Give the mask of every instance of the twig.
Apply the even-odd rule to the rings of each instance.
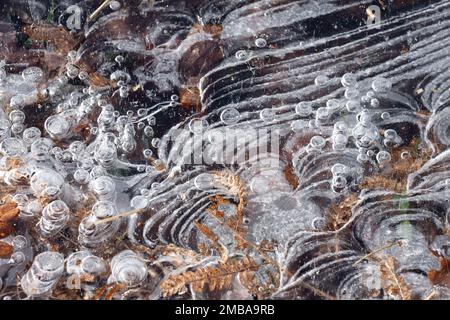
[[[426,300],[430,300],[435,297],[437,293],[436,290],[433,290],[428,296],[423,299]]]
[[[365,260],[373,255],[390,248],[394,246],[401,246],[403,241],[399,240],[398,241],[385,245],[373,251],[359,259],[352,265],[355,266],[364,260]]]
[[[94,224],[97,225],[114,221],[124,217],[126,217],[139,213],[143,211],[143,209],[134,209],[129,211],[121,213],[112,217],[107,218],[95,221]]]
[[[87,21],[89,22],[96,18],[99,14],[111,1],[112,0],[106,0],[88,17]]]

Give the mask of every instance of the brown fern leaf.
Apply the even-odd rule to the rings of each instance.
[[[170,296],[183,293],[189,285],[193,291],[200,292],[208,285],[209,290],[214,291],[221,290],[230,286],[234,277],[235,276],[240,273],[258,269],[258,265],[249,257],[247,256],[240,260],[229,261],[225,263],[219,262],[218,267],[210,266],[193,271],[188,271],[181,274],[169,276],[166,280],[162,281],[160,285],[164,297]]]
[[[238,175],[234,175],[231,171],[221,171],[215,173],[215,177],[216,181],[228,188],[229,192],[240,199],[237,208],[237,213],[238,217],[242,220],[243,216],[243,210],[246,204],[246,193],[245,189],[246,189],[245,185],[242,181]]]
[[[353,205],[357,202],[358,198],[357,194],[352,194],[347,197],[341,202],[336,204],[333,204],[330,209],[331,213],[328,218],[328,228],[333,231],[335,231],[339,229],[345,224],[349,221],[352,215],[352,209]]]
[[[404,278],[396,273],[396,261],[394,257],[390,256],[386,259],[383,259],[380,264],[380,269],[382,282],[382,286],[385,292],[392,298],[398,300],[412,300],[412,291],[408,286]]]
[[[241,215],[237,214],[236,216],[225,219],[224,212],[220,211],[219,208],[220,205],[226,205],[230,203],[230,202],[219,195],[210,198],[213,204],[206,211],[215,218],[222,225],[231,231],[234,235],[236,243],[236,250],[242,250],[248,248],[248,243],[245,239],[246,235],[246,231],[242,224],[243,220]]]
[[[228,252],[226,248],[226,247],[221,244],[218,236],[209,228],[201,223],[195,220],[194,224],[198,230],[208,238],[211,242],[213,246],[219,253],[223,262],[228,260]]]
[[[406,181],[396,180],[398,179],[387,177],[381,176],[375,175],[377,176],[371,176],[364,178],[360,185],[360,188],[375,189],[380,188],[387,189],[400,193],[402,193],[406,191]]]
[[[208,227],[197,221],[195,221],[194,224],[199,231],[206,236],[209,240],[215,244],[219,241],[219,237]]]

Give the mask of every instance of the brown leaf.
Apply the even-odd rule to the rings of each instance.
[[[78,42],[73,35],[62,27],[54,27],[56,26],[40,23],[34,23],[23,27],[23,32],[28,35],[32,39],[38,41],[42,41],[50,43],[53,45],[58,53],[65,55],[71,50],[77,46]]]
[[[0,240],[0,258],[3,259],[8,259],[11,255],[13,252],[13,247],[10,245],[4,242],[1,242]]]
[[[396,261],[394,257],[390,256],[388,258],[383,260],[380,265],[381,278],[382,282],[382,286],[385,292],[391,297],[398,300],[412,300],[412,294],[411,290],[408,286],[404,278],[396,273]]]
[[[17,204],[9,198],[7,198],[4,204],[0,206],[0,237],[2,238],[7,236],[14,232],[14,224],[20,212],[21,211],[17,208]]]
[[[328,219],[328,228],[333,231],[335,231],[339,229],[349,221],[352,216],[352,211],[353,205],[358,201],[358,197],[356,194],[352,194],[347,197],[341,202],[336,204],[333,204],[330,209],[331,213]]]
[[[428,277],[433,284],[438,285],[442,285],[450,288],[450,260],[449,260],[442,258],[440,260],[441,267],[440,270],[433,270],[428,273]]]
[[[180,102],[181,106],[185,109],[191,110],[191,109],[197,112],[201,112],[201,103],[200,92],[198,88],[197,87],[189,86],[185,86],[180,89]]]
[[[294,174],[294,171],[292,167],[287,165],[288,166],[285,166],[284,170],[283,170],[285,178],[286,178],[287,182],[291,185],[293,189],[296,189],[299,185],[298,177]]]

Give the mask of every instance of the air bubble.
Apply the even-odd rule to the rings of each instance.
[[[227,108],[221,112],[220,118],[222,122],[226,125],[230,125],[235,124],[239,122],[240,114],[238,110],[234,108]]]
[[[357,85],[357,79],[355,75],[351,73],[347,73],[342,76],[341,81],[342,85],[346,87],[356,87]]]
[[[276,116],[273,110],[269,109],[265,109],[260,111],[260,118],[265,122],[270,122],[274,121]]]
[[[22,140],[17,138],[7,138],[0,143],[0,152],[7,156],[14,157],[20,157],[24,155],[27,151],[27,149]]]
[[[198,175],[194,180],[194,184],[197,189],[202,190],[208,190],[214,187],[214,179],[211,175],[207,173],[205,173]]]
[[[132,198],[130,204],[132,208],[137,209],[143,209],[147,207],[148,203],[148,201],[146,197],[142,196],[136,196]]]
[[[323,149],[325,147],[326,141],[322,136],[313,136],[310,141],[309,146],[310,144],[311,148],[319,150]]]
[[[318,86],[323,86],[327,85],[327,84],[330,80],[328,76],[324,75],[319,75],[315,78],[314,83]]]
[[[391,156],[389,152],[385,151],[381,151],[377,153],[376,158],[377,162],[380,164],[384,164],[391,161]]]
[[[112,1],[109,4],[109,8],[110,6],[111,10],[114,10],[115,11],[120,9],[121,7],[121,3],[118,1],[114,1],[116,0]]]
[[[313,110],[312,105],[312,103],[310,102],[303,101],[298,104],[295,109],[296,112],[299,116],[304,117],[310,116]]]
[[[132,287],[140,284],[146,279],[148,271],[146,265],[143,260],[132,251],[130,250],[125,250],[113,257],[110,264],[111,266],[112,278],[119,283]]]
[[[265,47],[267,46],[267,42],[266,39],[263,38],[259,38],[255,40],[255,43],[256,47],[261,48]]]
[[[340,108],[340,101],[336,99],[329,99],[326,104],[326,108],[332,113],[338,111]]]
[[[28,67],[22,71],[22,78],[23,78],[25,82],[29,82],[34,83],[38,82],[42,80],[44,76],[44,72],[38,67]]]
[[[346,99],[353,100],[351,99],[356,99],[358,98],[360,93],[359,92],[357,89],[353,88],[349,88],[345,90],[345,94],[344,94]]]
[[[144,129],[144,135],[146,135],[148,137],[152,137],[154,135],[154,131],[152,127],[148,126],[147,125]]]
[[[235,55],[238,60],[244,60],[248,59],[249,55],[249,53],[245,50],[238,50]]]
[[[372,85],[373,90],[376,92],[385,92],[390,91],[392,87],[392,83],[388,79],[382,78],[381,77],[373,80]]]
[[[384,120],[386,120],[390,119],[390,113],[388,112],[384,112],[381,114],[381,118]]]

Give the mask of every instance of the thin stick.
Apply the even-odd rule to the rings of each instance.
[[[330,300],[336,300],[336,298],[321,290],[305,282],[301,282],[300,285],[310,290],[315,294],[319,296],[321,296]]]
[[[390,248],[394,246],[401,246],[403,241],[399,240],[398,241],[391,243],[388,244],[373,251],[359,259],[352,265],[355,266],[364,260],[379,252],[383,251]]]
[[[112,1],[110,0],[106,0],[88,17],[87,21],[89,22],[96,18],[99,13]]]
[[[436,296],[437,292],[434,290],[423,300],[430,300]]]
[[[114,221],[124,217],[126,217],[139,213],[143,211],[143,209],[132,209],[134,210],[127,211],[111,217],[100,220],[94,222],[95,225],[97,225],[105,223]]]

